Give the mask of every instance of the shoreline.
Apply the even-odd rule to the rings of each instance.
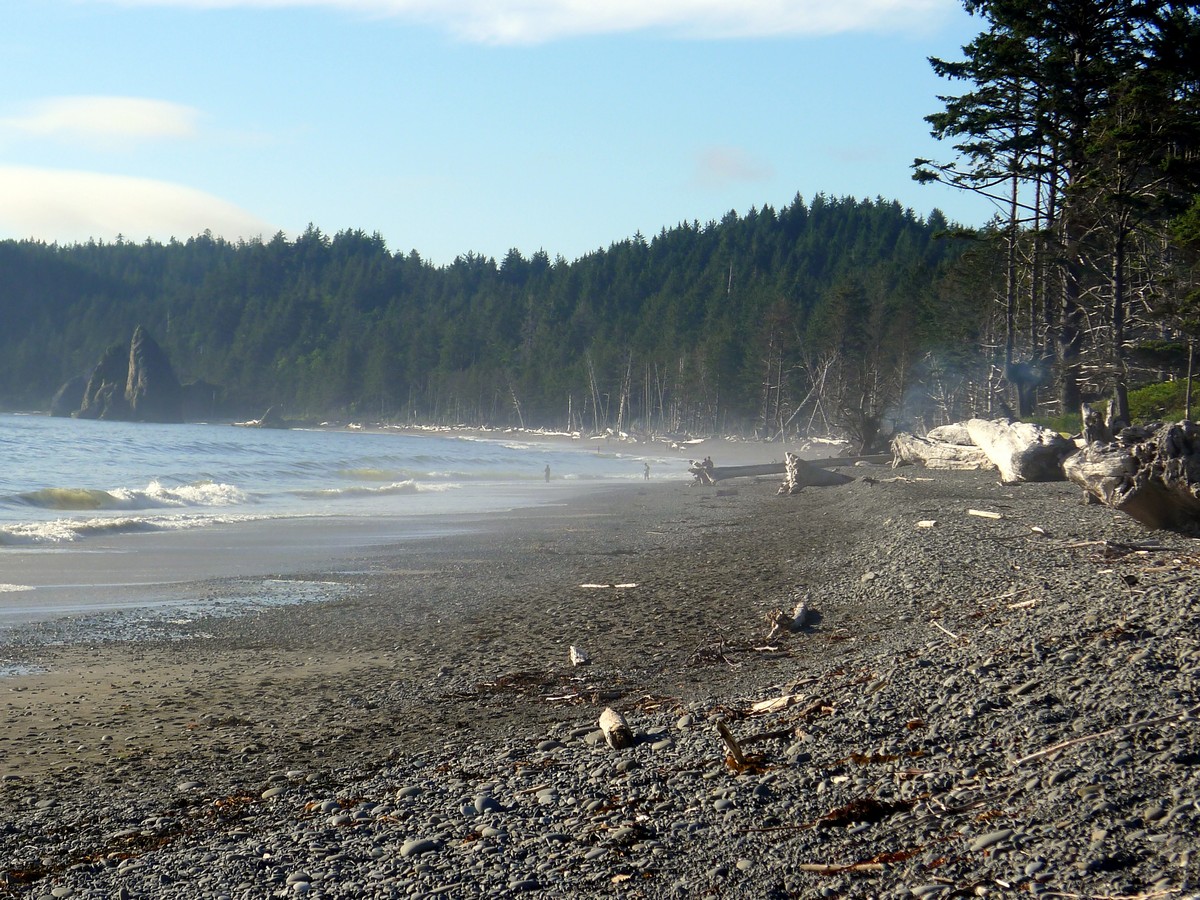
[[[1196,541],[1146,530],[1111,510],[1084,506],[1068,484],[999,486],[989,474],[846,469],[864,480],[779,498],[772,478],[714,490],[661,483],[588,494],[571,505],[520,516],[510,527],[363,553],[356,573],[304,572],[343,585],[339,599],[194,622],[180,640],[31,648],[19,662],[49,671],[10,678],[0,730],[0,797],[23,811],[0,837],[0,857],[18,861],[0,881],[37,895],[57,886],[153,895],[166,875],[178,895],[261,896],[262,887],[323,896],[542,891],[550,895],[607,896],[620,883],[634,896],[674,896],[682,884],[731,896],[932,896],[969,885],[1097,894],[1195,890],[1200,873],[1200,741],[1195,714],[1200,676]],[[767,644],[765,616],[804,592],[814,616],[809,627]],[[596,718],[606,705],[625,714],[640,741],[616,752],[597,739]],[[730,767],[714,724],[719,718],[743,741],[749,765]],[[588,651],[593,664],[575,670],[566,659],[571,644]],[[1021,762],[1067,740],[1077,744]]]

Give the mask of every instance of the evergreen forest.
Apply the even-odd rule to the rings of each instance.
[[[184,242],[56,246],[33,242],[0,242],[0,396],[8,408],[45,408],[59,384],[88,370],[107,348],[143,323],[167,351],[180,377],[220,385],[234,416],[280,406],[289,418],[359,417],[375,421],[452,423],[682,432],[757,432],[766,437],[798,426],[800,415],[817,416],[820,431],[835,427],[843,405],[861,407],[860,394],[879,412],[894,405],[909,375],[933,346],[951,337],[946,308],[973,309],[977,304],[939,300],[939,285],[961,250],[937,212],[924,219],[892,202],[817,198],[727,215],[719,222],[680,224],[648,240],[638,234],[572,262],[512,250],[500,261],[470,253],[437,268],[414,253],[391,253],[379,236],[351,230],[328,236],[312,225],[297,238],[233,244],[204,234]],[[824,411],[803,400],[821,379],[826,383]],[[952,341],[973,340],[974,321],[962,321]]]
[[[1084,400],[1111,399],[1114,418],[1128,420],[1128,391],[1139,384],[1190,377],[1200,318],[1200,17],[1196,5],[1153,0],[963,0],[982,28],[958,60],[929,60],[947,88],[927,120],[947,158],[915,160],[913,177],[990,197],[998,214],[979,228],[949,223],[937,209],[923,217],[886,198],[815,197],[728,213],[719,221],[680,223],[648,238],[638,233],[573,261],[512,249],[500,260],[468,252],[443,267],[389,248],[380,236],[350,229],[330,236],[311,224],[302,235],[232,243],[207,233],[183,241],[58,244],[0,241],[0,408],[46,409],[59,385],[88,372],[108,349],[143,324],[166,350],[180,378],[217,385],[223,416],[248,418],[274,406],[290,419],[326,419],[680,433],[736,433],[768,439],[807,433],[840,433],[869,448],[895,428],[918,429],[971,415],[1075,414]]]

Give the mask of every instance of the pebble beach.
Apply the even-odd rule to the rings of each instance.
[[[775,479],[605,487],[571,501],[483,522],[475,530],[371,551],[338,568],[272,580],[269,591],[315,592],[316,599],[289,605],[245,605],[237,615],[209,614],[99,630],[70,621],[15,630],[0,647],[0,897],[150,898],[619,896],[624,897],[1200,897],[1200,544],[1190,536],[1149,531],[1118,512],[1087,504],[1069,483],[999,485],[995,473],[843,468],[855,481],[779,497]],[[596,724],[606,707],[625,717],[635,744],[613,750]],[[805,625],[768,638],[772,610],[808,606]],[[214,579],[211,596],[261,593],[268,586]],[[570,664],[572,645],[587,653],[588,665]]]

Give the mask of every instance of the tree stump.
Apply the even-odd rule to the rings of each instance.
[[[791,495],[797,493],[807,486],[831,486],[843,484],[853,481],[853,477],[823,469],[810,465],[796,454],[789,451],[785,453],[785,480],[778,490],[779,494]]]
[[[1087,495],[1114,509],[1122,511],[1150,528],[1193,531],[1200,527],[1200,426],[1186,421],[1161,427],[1152,434],[1138,441],[1136,432],[1129,430],[1116,442],[1090,444],[1066,460],[1063,465],[1067,478],[1084,489]]]

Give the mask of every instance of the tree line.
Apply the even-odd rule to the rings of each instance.
[[[109,345],[143,323],[167,351],[180,375],[223,386],[232,410],[252,411],[276,404],[291,417],[355,416],[383,420],[684,432],[740,431],[771,435],[815,421],[823,429],[836,426],[862,394],[880,412],[899,396],[903,371],[943,328],[933,300],[937,284],[959,253],[940,212],[923,219],[892,201],[818,197],[727,215],[721,221],[681,223],[648,239],[639,234],[571,262],[511,250],[500,260],[469,253],[440,268],[413,253],[391,253],[379,236],[351,230],[328,236],[312,225],[299,237],[233,243],[208,235],[166,243],[89,243],[63,247],[28,241],[0,243],[0,394],[6,407],[42,408],[60,383],[89,369]],[[822,408],[808,396],[823,378]]]

